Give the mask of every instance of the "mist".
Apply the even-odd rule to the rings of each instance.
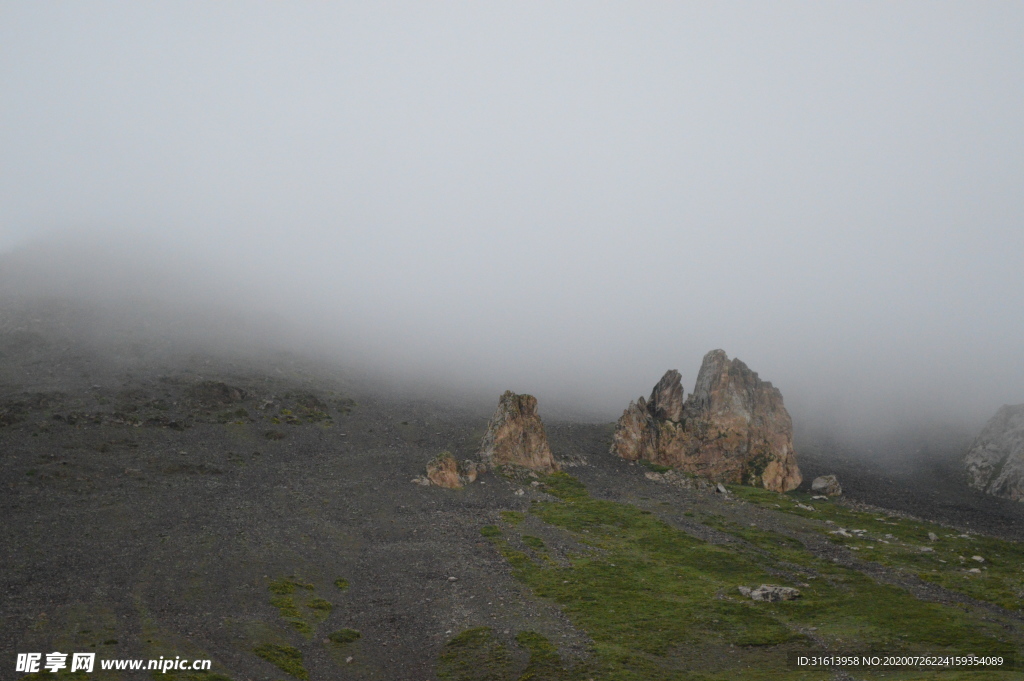
[[[161,310],[178,326],[240,344],[259,341],[316,356],[383,380],[436,385],[494,397],[507,388],[611,420],[673,367],[691,390],[704,352],[721,347],[780,388],[796,424],[820,424],[851,432],[937,422],[977,424],[1002,404],[1024,402],[1024,127],[1024,7],[1006,3],[463,4],[93,3],[84,6],[7,2],[0,15],[0,294],[77,298],[124,311]]]

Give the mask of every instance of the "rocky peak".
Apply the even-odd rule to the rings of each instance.
[[[791,419],[783,404],[781,393],[768,382],[763,381],[739,359],[730,360],[722,349],[705,354],[693,393],[684,401],[679,387],[680,408],[674,406],[675,387],[680,385],[678,372],[670,371],[657,383],[648,404],[641,399],[629,405],[618,423],[612,445],[612,452],[631,460],[642,459],[705,477],[717,482],[745,483],[778,491],[788,491],[798,486],[802,480],[793,452]]]
[[[683,419],[683,392],[680,373],[676,370],[668,370],[653,389],[648,404],[648,408],[651,415],[660,420],[679,422]]]
[[[552,472],[558,469],[548,444],[545,430],[537,411],[537,399],[531,395],[519,395],[507,390],[500,398],[498,406],[489,423],[482,441],[479,455],[482,462],[491,468],[508,464],[513,464],[536,470]]]
[[[987,493],[1024,502],[1024,404],[1002,406],[983,429],[966,455],[964,462],[969,485]]]
[[[703,360],[694,389],[686,404],[688,416],[699,417],[710,415],[739,415],[749,420],[753,414],[767,408],[775,412],[782,403],[781,393],[769,382],[761,381],[758,374],[737,358],[730,360],[723,350],[718,349],[707,353]]]

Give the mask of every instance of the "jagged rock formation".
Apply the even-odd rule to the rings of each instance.
[[[816,494],[820,494],[828,496],[838,496],[842,495],[842,488],[835,475],[826,475],[815,478],[811,485],[811,491]]]
[[[1004,405],[986,425],[966,455],[964,462],[970,486],[994,495],[1008,498],[1018,501],[1024,501],[1024,404],[1014,405]]]
[[[723,350],[714,350],[705,355],[693,393],[683,402],[680,374],[674,370],[667,372],[655,387],[648,402],[641,398],[630,404],[619,421],[613,437],[612,452],[628,460],[644,460],[682,470],[717,482],[742,483],[778,491],[788,491],[797,487],[802,480],[795,458],[792,442],[792,422],[783,404],[781,393],[768,382],[763,381],[739,359],[730,360]]]
[[[544,427],[537,413],[537,399],[530,395],[519,395],[507,390],[500,398],[498,407],[490,420],[481,444],[480,460],[489,468],[511,464],[539,471],[551,472],[559,470],[551,452]]]

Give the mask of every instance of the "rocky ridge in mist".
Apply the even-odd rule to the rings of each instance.
[[[966,455],[964,461],[969,484],[973,487],[993,495],[1020,501],[1024,500],[1024,404],[1014,405],[1003,405],[986,425]]]
[[[693,392],[684,402],[680,374],[674,370],[668,371],[654,388],[648,401],[642,397],[629,405],[618,422],[613,439],[612,453],[629,460],[643,460],[681,470],[719,482],[748,484],[776,491],[790,491],[802,482],[792,443],[792,421],[783,404],[781,392],[768,382],[762,380],[739,359],[730,360],[723,350],[714,350],[705,355]]]

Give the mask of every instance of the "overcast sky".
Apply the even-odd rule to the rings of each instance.
[[[17,254],[45,243],[68,244],[59,268],[79,292],[132,259],[137,285],[179,296],[197,281],[235,305],[277,314],[346,358],[495,392],[510,388],[596,407],[613,416],[670,368],[679,368],[690,390],[704,352],[721,346],[780,387],[795,417],[900,418],[962,412],[986,416],[1004,402],[1024,403],[1024,4],[1012,2],[604,3],[7,2],[0,3],[0,251]]]

